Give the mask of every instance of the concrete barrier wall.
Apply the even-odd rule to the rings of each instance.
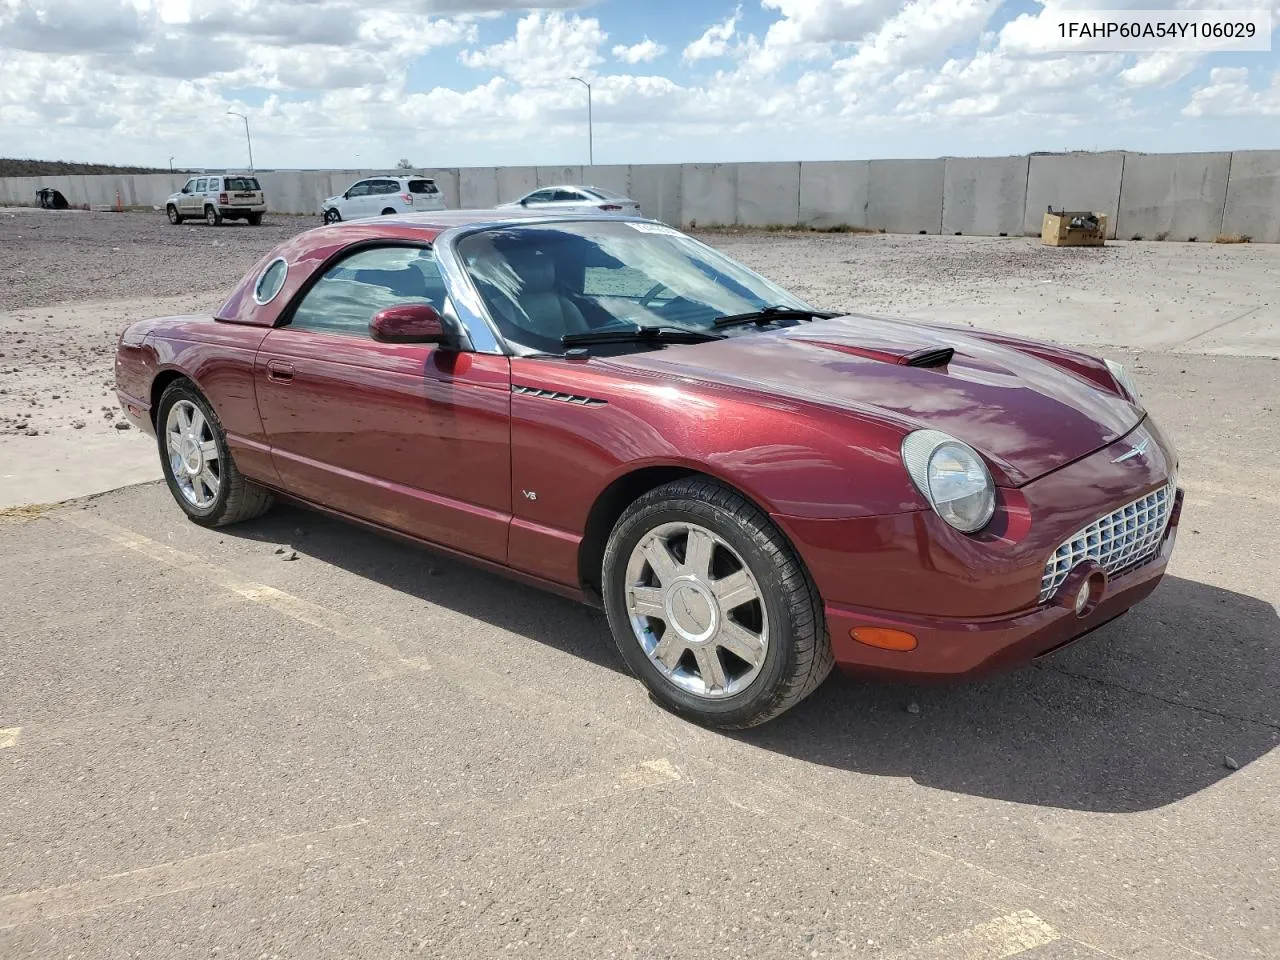
[[[737,213],[737,189],[739,164],[686,164],[681,167],[682,175],[681,188],[682,192],[681,221],[686,224],[695,223],[707,226],[735,225]]]
[[[738,165],[736,215],[735,224],[748,226],[791,225],[799,223],[799,197],[800,163],[747,163]]]
[[[1120,239],[1171,240],[1210,240],[1220,232],[1231,161],[1230,153],[1154,155],[1129,153],[1125,157],[1115,235]]]
[[[944,171],[944,160],[888,160],[870,162],[867,220],[870,227],[896,233],[918,233],[937,234],[941,232]]]
[[[491,208],[499,202],[497,171],[493,168],[463,168],[458,171],[459,175],[459,209],[484,209]]]
[[[828,162],[804,162],[800,164],[798,194],[798,222],[802,225],[822,228],[839,226],[866,227],[869,189],[870,165],[868,161],[832,161]]]
[[[942,199],[942,233],[948,235],[1018,235],[1023,232],[1029,159],[1024,156],[993,158],[948,158],[945,162]]]
[[[426,169],[415,172],[436,179],[448,208],[485,209],[555,183],[588,183],[627,194],[641,204],[643,215],[675,225],[802,225],[820,228],[845,226],[902,233],[989,235],[1038,235],[1045,207],[1106,212],[1110,237],[1206,241],[1221,233],[1244,234],[1259,242],[1280,242],[1280,151],[1244,151],[1231,154],[1063,154],[982,158],[721,164],[670,164]],[[34,205],[36,189],[46,186],[60,190],[73,205],[113,206],[118,192],[124,206],[159,208],[190,176],[177,174],[0,178],[0,205]],[[316,216],[323,199],[339,194],[362,177],[389,174],[384,170],[324,170],[260,172],[271,212]]]
[[[1280,243],[1280,151],[1243,151],[1232,154],[1221,233],[1249,236],[1256,242]]]
[[[641,207],[642,215],[677,227],[683,220],[683,167],[676,164],[660,165],[634,165],[629,168],[631,186],[630,195]]]
[[[1023,231],[1028,235],[1040,235],[1047,208],[1104,213],[1108,216],[1108,238],[1115,238],[1124,155],[1120,153],[1101,154],[1033,155],[1030,159]]]

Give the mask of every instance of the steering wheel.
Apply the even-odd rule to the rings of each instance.
[[[657,294],[666,289],[668,289],[666,284],[662,283],[658,283],[651,287],[647,292],[639,301],[639,306],[643,307],[647,307],[651,301],[655,298]]]

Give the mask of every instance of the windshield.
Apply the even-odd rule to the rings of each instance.
[[[619,221],[574,222],[494,228],[463,237],[456,247],[499,329],[508,341],[527,352],[565,352],[561,338],[568,334],[658,326],[702,332],[714,331],[715,319],[778,305],[805,310],[805,302],[718,252],[670,228],[656,224]]]

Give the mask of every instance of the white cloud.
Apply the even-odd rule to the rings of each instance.
[[[877,74],[926,62],[941,55],[954,45],[975,40],[982,32],[1002,0],[912,0],[897,14],[888,20],[858,51],[853,57],[836,65],[854,73]]]
[[[686,61],[693,62],[704,59],[721,57],[727,54],[731,48],[730,42],[736,34],[737,24],[740,14],[739,10],[725,20],[706,29],[700,37],[685,47],[683,57]]]
[[[604,61],[597,50],[608,38],[596,18],[583,18],[553,13],[531,13],[518,22],[515,35],[507,40],[476,51],[465,51],[458,57],[464,65],[478,69],[491,69],[528,85],[561,83],[571,75],[588,73]]]
[[[1259,90],[1252,89],[1249,85],[1249,72],[1247,68],[1215,68],[1210,71],[1208,84],[1195,90],[1190,101],[1181,112],[1189,117],[1235,116],[1280,116],[1280,72],[1273,76],[1269,87]]]
[[[612,51],[614,58],[629,64],[636,64],[644,62],[651,62],[666,53],[667,47],[657,43],[646,36],[642,41],[632,45],[615,45]]]
[[[1182,79],[1196,69],[1202,59],[1201,54],[1170,51],[1149,53],[1138,56],[1134,65],[1122,71],[1119,75],[1120,80],[1128,86],[1137,88],[1150,87],[1163,87]]]

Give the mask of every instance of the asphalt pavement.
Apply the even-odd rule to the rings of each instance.
[[[1280,596],[1274,543],[1280,514],[1277,360],[1130,352],[1150,407],[1179,447],[1187,499],[1171,573],[1152,597],[1126,616],[1050,659],[980,683],[925,688],[834,678],[804,704],[767,727],[733,736],[702,730],[662,712],[626,672],[599,613],[313,513],[284,506],[249,524],[210,532],[187,522],[158,482],[56,506],[9,509],[0,520],[0,958],[67,958],[727,957],[922,960],[1280,957]]]

